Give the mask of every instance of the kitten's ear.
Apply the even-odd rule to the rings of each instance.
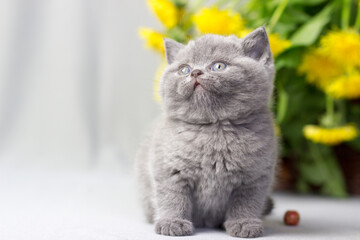
[[[174,40],[168,38],[164,38],[164,42],[165,52],[166,59],[168,64],[171,64],[174,60],[176,56],[180,49],[184,48],[184,45],[180,43],[179,43]]]
[[[264,27],[259,27],[249,34],[244,38],[243,39],[242,46],[244,50],[245,55],[254,59],[257,60],[264,62],[266,64],[272,61],[272,55],[271,51],[267,34]]]

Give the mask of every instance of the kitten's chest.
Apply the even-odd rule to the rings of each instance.
[[[180,131],[176,139],[178,151],[182,153],[183,158],[196,164],[204,171],[211,171],[218,174],[224,172],[232,171],[241,169],[241,164],[248,149],[247,142],[252,136],[246,130],[230,125],[222,125],[203,126],[198,128],[191,128]]]
[[[240,185],[240,175],[236,175],[227,171],[222,168],[215,169],[204,167],[198,174],[193,187],[193,205],[194,209],[193,220],[196,226],[205,227],[218,227],[224,220],[227,208],[227,205],[233,189]]]

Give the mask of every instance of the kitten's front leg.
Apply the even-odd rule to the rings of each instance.
[[[263,227],[262,222],[260,218],[262,214],[262,210],[264,206],[268,192],[271,181],[269,177],[264,176],[249,184],[250,185],[245,185],[237,189],[235,189],[231,196],[228,207],[226,215],[226,220],[224,226],[227,232],[233,237],[252,238],[261,236],[263,233]]]
[[[163,181],[157,184],[156,189],[156,196],[157,208],[155,228],[156,233],[164,235],[175,236],[181,236],[190,235],[193,233],[194,229],[193,225],[191,221],[192,209],[192,205],[190,191],[190,186],[183,181],[175,182],[171,180],[167,181]]]

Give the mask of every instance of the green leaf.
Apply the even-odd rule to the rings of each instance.
[[[307,14],[301,9],[298,9],[294,7],[290,6],[288,6],[288,7],[281,17],[280,22],[289,23],[293,24],[294,25],[300,23],[302,23],[308,21],[311,17]]]
[[[183,8],[187,5],[188,1],[186,0],[172,0],[173,3],[179,8]]]
[[[300,176],[297,180],[296,185],[297,190],[301,193],[306,193],[310,192],[310,187],[307,183],[305,179],[301,177]]]
[[[306,181],[312,185],[317,186],[321,186],[326,180],[323,176],[322,174],[319,174],[318,169],[312,164],[310,162],[304,161],[304,158],[303,161],[299,162],[299,171],[302,176]]]
[[[360,151],[360,139],[358,136],[357,138],[349,142],[348,145],[358,151]]]
[[[295,4],[302,5],[306,5],[310,6],[314,5],[318,5],[328,0],[304,0],[306,1],[302,0],[292,0],[291,3],[295,5]]]
[[[304,48],[302,47],[292,47],[291,45],[291,47],[283,52],[278,56],[277,57],[275,63],[276,69],[278,70],[284,67],[291,68],[296,68],[299,66],[302,59],[302,55],[304,52]]]
[[[333,5],[329,3],[329,5],[325,7],[322,11],[312,18],[305,24],[303,25],[291,36],[290,41],[292,42],[293,46],[308,46],[312,44],[316,41],[320,34],[323,28],[330,20],[330,13],[331,15],[333,9]]]
[[[185,32],[179,27],[177,26],[173,28],[167,30],[166,35],[170,38],[182,43],[186,43],[187,37]]]
[[[286,115],[288,105],[289,97],[287,93],[283,87],[279,87],[278,90],[278,100],[277,117],[277,123],[279,123],[280,124],[284,119]]]
[[[309,143],[310,148],[309,149],[312,154],[314,165],[317,170],[317,174],[321,175],[324,180],[323,184],[321,187],[321,193],[326,195],[330,195],[336,197],[346,197],[347,195],[344,179],[339,164],[338,166],[337,160],[334,156],[331,150],[328,146],[318,145],[320,144]]]
[[[286,22],[278,22],[274,28],[273,32],[275,32],[279,34],[280,36],[284,36],[284,37],[288,36],[288,35],[296,30],[296,24],[295,24],[290,21]]]

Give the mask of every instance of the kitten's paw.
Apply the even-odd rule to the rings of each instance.
[[[232,220],[227,220],[224,224],[225,229],[228,234],[234,237],[249,238],[253,238],[257,237],[262,236],[263,232],[263,228],[262,221],[259,219],[236,219]]]
[[[161,219],[156,222],[155,227],[155,232],[158,234],[173,236],[183,236],[190,235],[193,233],[194,229],[193,225],[190,221],[182,219],[177,218],[173,219],[169,219],[165,218],[166,219]]]

